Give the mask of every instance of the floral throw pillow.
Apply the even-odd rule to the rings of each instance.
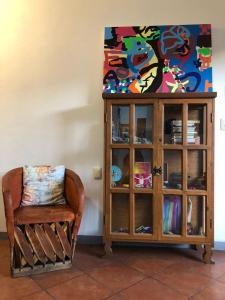
[[[64,191],[64,184],[65,166],[58,166],[54,167],[48,166],[23,166],[23,194],[22,199],[21,206],[44,205],[50,205],[63,204],[65,203],[65,199],[63,195]]]

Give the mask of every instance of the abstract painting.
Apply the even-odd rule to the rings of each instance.
[[[198,25],[179,25],[157,26],[110,27],[105,27],[104,54],[104,66],[103,93],[163,93],[186,92],[212,92],[212,69],[211,58],[212,54],[211,37],[211,24],[200,24]]]

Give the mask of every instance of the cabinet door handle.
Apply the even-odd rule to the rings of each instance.
[[[162,167],[160,166],[159,168],[155,167],[153,168],[152,173],[153,176],[160,176],[162,173]]]

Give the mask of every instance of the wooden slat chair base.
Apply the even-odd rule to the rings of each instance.
[[[13,250],[12,267],[12,275],[15,277],[28,275],[63,269],[70,268],[72,264],[72,252],[74,248],[73,246],[71,231],[74,222],[52,223],[23,225],[18,225],[14,227],[15,247]]]
[[[10,264],[12,277],[16,277],[70,268],[72,264],[78,232],[80,225],[83,210],[84,198],[84,192],[83,185],[78,175],[67,168],[65,172],[64,194],[66,201],[66,205],[38,207],[20,207],[23,186],[22,179],[23,175],[22,168],[18,168],[10,171],[4,176],[2,182],[7,231],[10,244]]]

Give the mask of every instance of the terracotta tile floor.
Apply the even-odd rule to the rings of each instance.
[[[0,241],[0,300],[12,300],[16,299],[33,300],[52,300],[50,299],[67,300],[96,300],[100,299],[119,300],[149,300],[178,300],[189,299],[198,300],[202,299],[209,300],[225,299],[225,252],[214,251],[215,265],[206,265],[201,262],[199,253],[189,249],[146,247],[123,247],[115,246],[113,249],[113,256],[107,259],[101,257],[103,253],[103,247],[99,246],[88,246],[78,245],[73,266],[70,270],[52,272],[34,276],[12,279],[9,274],[9,264],[8,241]]]

